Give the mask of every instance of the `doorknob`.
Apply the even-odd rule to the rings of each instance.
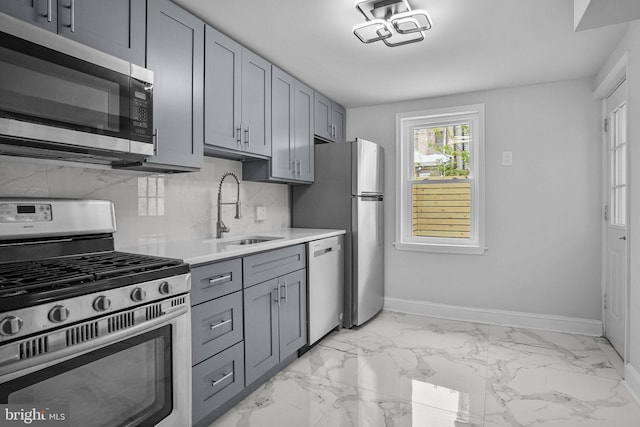
[[[626,240],[626,236],[624,236],[622,237],[618,238],[621,240]]]

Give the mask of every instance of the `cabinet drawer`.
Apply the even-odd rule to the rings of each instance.
[[[243,258],[244,287],[248,287],[277,277],[306,267],[305,251],[305,244],[280,249],[249,256]]]
[[[241,391],[244,386],[244,346],[241,342],[193,367],[192,374],[192,415],[194,424],[215,410],[221,405]]]
[[[194,365],[213,355],[242,340],[243,336],[242,292],[236,292],[194,307],[192,309],[192,360]]]
[[[232,259],[234,260],[225,261],[196,267],[192,268],[192,283],[191,294],[192,306],[242,289],[242,264],[241,259]]]

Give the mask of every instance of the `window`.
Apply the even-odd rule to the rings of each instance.
[[[397,144],[397,176],[396,249],[407,250],[454,253],[479,254],[484,253],[484,105],[470,106],[398,114],[396,118]]]

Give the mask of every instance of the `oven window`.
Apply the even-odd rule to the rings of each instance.
[[[1,387],[3,403],[27,405],[67,405],[69,409],[70,425],[80,427],[152,426],[172,412],[171,324],[158,329],[63,362],[6,383]]]
[[[128,104],[129,80],[127,76],[106,69],[19,39],[4,34],[0,49],[0,111],[5,115],[38,123],[118,137],[128,133]]]

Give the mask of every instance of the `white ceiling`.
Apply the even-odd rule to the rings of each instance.
[[[423,8],[428,10],[433,24],[424,41],[391,49],[380,42],[364,45],[352,33],[352,27],[365,19],[355,8],[356,0],[234,0],[226,1],[174,0],[216,28],[346,107],[354,107],[488,89],[595,76],[603,62],[622,37],[627,24],[620,24],[585,31],[573,32],[573,0],[408,0],[414,9]]]

